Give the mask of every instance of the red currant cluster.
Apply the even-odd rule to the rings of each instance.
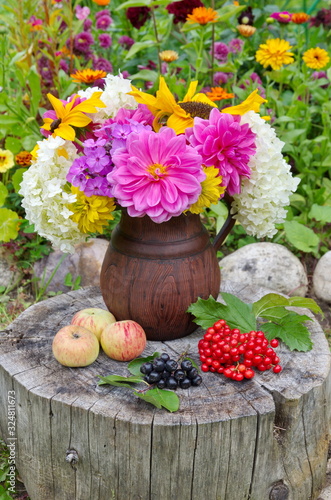
[[[274,373],[278,373],[283,369],[279,364],[279,358],[273,348],[278,347],[278,342],[276,338],[269,342],[262,331],[251,331],[248,333],[241,333],[238,328],[231,329],[224,320],[220,319],[212,327],[208,328],[203,338],[199,341],[198,345],[201,363],[201,369],[204,373],[209,371],[223,374],[227,377],[237,381],[241,381],[245,378],[250,379],[254,377],[255,373],[252,367],[256,367],[260,371],[264,371],[272,369]]]

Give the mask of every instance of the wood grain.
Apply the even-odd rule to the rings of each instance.
[[[98,377],[111,374],[128,375],[127,364],[111,360],[102,353],[90,367],[72,369],[60,366],[52,356],[51,345],[55,333],[70,321],[75,312],[86,307],[105,307],[99,288],[90,287],[55,297],[26,309],[0,336],[0,402],[2,410],[6,408],[8,390],[15,390],[17,419],[17,467],[32,500],[206,500],[282,500],[314,500],[322,488],[325,475],[330,426],[330,354],[324,334],[316,320],[308,323],[315,347],[308,353],[290,352],[284,345],[277,349],[284,369],[278,376],[269,372],[259,373],[251,380],[237,383],[211,373],[204,374],[202,386],[177,391],[181,402],[179,411],[174,413],[160,410],[137,398],[128,389],[98,385]],[[197,361],[197,343],[203,332],[199,328],[189,336],[171,341],[148,341],[144,356],[159,350],[176,356],[185,351]],[[245,301],[255,301],[267,291],[222,283],[223,290],[234,293]],[[7,411],[2,411],[0,417],[0,435],[7,440]],[[72,467],[66,460],[66,452],[73,448],[78,454],[78,463]]]

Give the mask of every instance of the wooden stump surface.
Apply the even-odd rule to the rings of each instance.
[[[330,352],[323,331],[316,320],[309,322],[314,348],[308,353],[291,352],[283,345],[277,348],[283,368],[282,373],[263,372],[248,380],[238,383],[212,373],[203,374],[203,385],[185,390],[177,389],[181,408],[174,413],[159,409],[135,397],[129,389],[98,385],[98,375],[105,376],[110,374],[129,375],[127,364],[111,360],[102,352],[90,367],[73,369],[61,366],[53,357],[51,347],[53,336],[63,326],[70,323],[72,317],[78,310],[89,307],[105,307],[98,287],[88,287],[49,299],[27,309],[1,334],[0,353],[0,402],[2,410],[6,408],[8,391],[16,391],[16,459],[17,467],[32,500],[206,500],[312,500],[317,498],[325,477],[330,424]],[[198,328],[192,335],[169,342],[148,342],[143,356],[158,351],[177,356],[185,351],[198,362],[197,343],[204,332]],[[259,288],[242,288],[222,283],[222,289],[235,294],[243,300],[253,302],[268,292]],[[0,416],[0,436],[7,440],[8,418],[5,409]],[[65,459],[70,450],[78,454],[78,463],[70,465]]]

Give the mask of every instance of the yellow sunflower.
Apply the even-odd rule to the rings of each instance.
[[[325,67],[328,63],[330,60],[330,58],[327,51],[318,47],[314,48],[312,48],[308,50],[304,53],[302,58],[306,65],[308,67],[312,69],[321,69]]]
[[[69,205],[68,208],[74,213],[70,217],[73,221],[77,223],[80,230],[84,233],[98,232],[102,235],[104,227],[108,224],[108,221],[114,218],[111,212],[115,210],[116,206],[114,202],[114,198],[109,198],[105,196],[97,196],[93,195],[90,197],[86,197],[85,194],[76,187],[71,186],[71,190],[73,194],[76,194],[77,199],[75,203]]]
[[[145,104],[154,116],[153,127],[157,133],[162,125],[166,125],[174,130],[178,134],[184,133],[187,128],[193,126],[195,116],[199,116],[203,118],[208,118],[210,113],[211,107],[217,107],[215,103],[208,98],[205,94],[201,93],[195,94],[198,82],[196,81],[190,83],[189,88],[183,100],[178,102],[175,99],[167,85],[164,78],[160,77],[159,89],[156,93],[156,96],[140,91],[132,86],[133,91],[128,94],[133,96],[138,103]]]
[[[203,211],[205,207],[210,207],[211,204],[215,204],[220,199],[221,195],[225,192],[226,186],[221,186],[222,180],[222,176],[219,176],[219,170],[213,166],[209,167],[204,166],[203,169],[206,175],[206,179],[201,183],[202,190],[198,200],[189,209],[189,211],[195,214],[199,214]]]
[[[268,39],[265,44],[261,44],[255,55],[256,61],[260,63],[264,68],[271,66],[273,70],[279,70],[283,65],[292,63],[294,60],[293,53],[288,51],[292,48],[289,43],[289,42],[283,39],[275,38],[277,39]]]
[[[238,105],[225,108],[221,110],[222,113],[226,113],[234,115],[239,115],[241,116],[249,111],[253,111],[259,114],[260,105],[268,101],[262,97],[258,93],[258,89],[255,89],[243,102]]]
[[[95,82],[96,80],[105,78],[107,75],[106,71],[101,70],[97,70],[89,69],[90,68],[82,70],[78,70],[74,73],[69,75],[75,83],[85,83],[87,84]]]

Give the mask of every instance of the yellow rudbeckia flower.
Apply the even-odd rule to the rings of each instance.
[[[133,91],[128,94],[133,96],[138,103],[145,104],[154,116],[153,127],[157,133],[162,125],[166,125],[174,130],[178,134],[184,133],[187,127],[193,127],[194,116],[200,116],[204,118],[208,118],[211,108],[218,106],[204,94],[200,93],[195,94],[198,82],[196,81],[190,83],[189,88],[183,100],[177,103],[166,83],[164,77],[160,77],[159,89],[156,93],[156,96],[143,92],[132,86]]]
[[[93,120],[84,113],[95,113],[98,108],[103,108],[107,106],[100,100],[101,92],[96,92],[88,99],[87,99],[75,106],[74,105],[78,95],[74,95],[71,101],[64,104],[62,101],[51,94],[46,94],[53,107],[57,117],[56,121],[49,117],[44,118],[44,123],[41,128],[50,131],[53,135],[61,137],[66,140],[73,141],[75,138],[75,131],[73,127],[84,127],[90,123]]]
[[[253,111],[259,114],[260,106],[263,103],[268,101],[262,97],[258,95],[258,89],[255,89],[242,103],[238,105],[225,108],[221,110],[222,113],[226,113],[234,115],[239,115],[241,116],[249,111]]]

